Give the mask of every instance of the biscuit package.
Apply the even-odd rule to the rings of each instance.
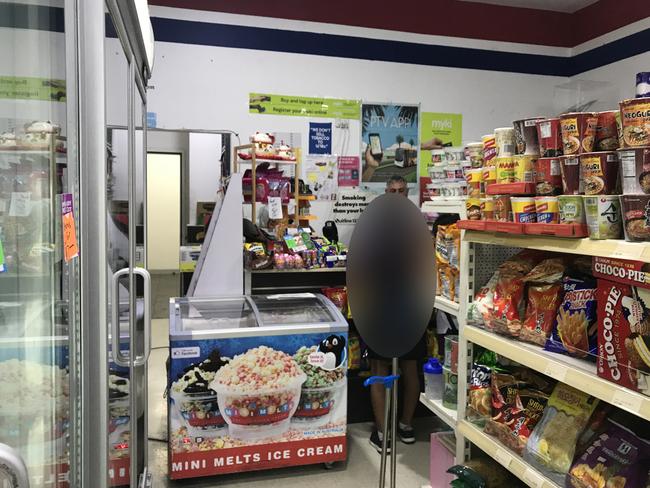
[[[594,258],[594,273],[598,278],[598,362],[597,367],[598,375],[608,380],[650,396],[650,287],[650,273],[644,270],[644,263],[606,258]]]
[[[592,414],[598,404],[598,400],[583,392],[559,382],[555,387],[546,407],[541,420],[535,428],[527,443],[524,458],[538,468],[559,485],[563,484],[566,475],[572,464],[578,439],[587,425]]]
[[[585,358],[596,355],[597,349],[597,327],[596,280],[590,277],[568,277],[563,278],[563,289],[564,297],[557,313],[552,333],[546,342],[545,349],[554,352],[570,355],[576,357]]]
[[[646,488],[649,479],[650,467],[650,443],[640,438],[629,430],[609,420],[606,431],[595,437],[587,448],[573,464],[566,480],[566,486],[576,488]]]

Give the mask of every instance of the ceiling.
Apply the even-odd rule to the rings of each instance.
[[[462,1],[468,1],[505,6],[528,8],[543,10],[548,10],[561,12],[572,13],[596,2],[599,0],[459,0]]]

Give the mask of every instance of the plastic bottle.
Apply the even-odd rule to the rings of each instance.
[[[425,396],[431,400],[440,400],[442,399],[444,387],[443,382],[443,371],[442,366],[437,358],[431,358],[423,367],[425,383]]]

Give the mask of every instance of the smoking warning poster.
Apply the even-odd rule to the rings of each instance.
[[[418,147],[419,133],[418,129],[419,115],[419,105],[374,104],[364,103],[362,107],[362,138],[361,159],[363,167],[362,178],[363,183],[382,183],[387,181],[394,175],[402,176],[409,183],[417,182]]]

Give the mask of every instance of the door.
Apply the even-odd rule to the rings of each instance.
[[[81,396],[78,388],[81,376],[80,349],[79,214],[79,161],[77,147],[75,12],[73,2],[54,0],[46,4],[15,0],[0,3],[0,149],[0,392],[0,487],[65,488],[79,485]]]
[[[150,351],[151,295],[150,275],[146,269],[147,261],[144,225],[146,221],[146,160],[145,155],[146,133],[146,91],[132,37],[127,32],[129,23],[121,4],[107,2],[109,16],[105,44],[105,70],[107,144],[106,157],[107,259],[109,324],[108,337],[109,350],[107,403],[108,421],[108,462],[109,486],[147,487],[147,361]],[[109,122],[116,122],[127,130],[108,128]]]

